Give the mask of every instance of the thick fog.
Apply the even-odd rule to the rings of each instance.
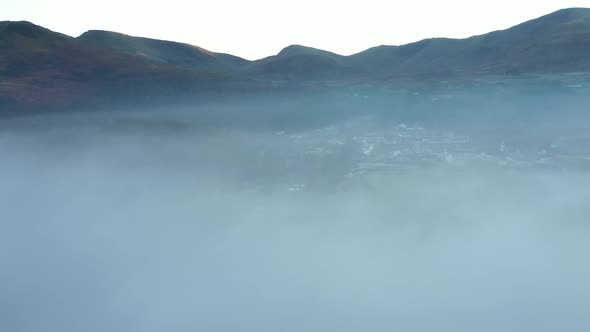
[[[568,103],[568,116],[559,108],[521,97],[512,112],[462,103],[460,108],[481,114],[452,112],[450,104],[407,104],[412,113],[386,113],[387,106],[399,110],[404,104],[370,103],[372,96],[354,95],[366,109],[346,109],[348,103],[334,102],[324,117],[309,105],[274,102],[260,103],[257,115],[284,112],[267,122],[241,114],[257,108],[256,102],[240,107],[205,106],[125,112],[92,112],[14,117],[0,120],[0,331],[465,331],[586,331],[590,323],[590,265],[587,258],[590,247],[590,135],[586,130],[585,104]],[[222,121],[238,114],[250,121]],[[435,115],[434,106],[448,111]],[[419,108],[430,111],[421,119]]]

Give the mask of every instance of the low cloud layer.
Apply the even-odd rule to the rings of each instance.
[[[397,123],[371,130],[415,137],[414,150],[392,153],[401,166],[366,170],[394,141],[367,149],[374,141],[359,135],[369,130],[363,119],[321,128],[260,132],[233,130],[206,132],[195,130],[190,120],[164,122],[132,114],[125,121],[108,115],[95,115],[90,123],[69,123],[61,117],[6,121],[0,134],[0,259],[0,329],[8,331],[536,331],[584,331],[590,322],[586,312],[590,301],[590,266],[585,263],[588,250],[590,178],[578,162],[571,170],[548,163],[517,164],[517,156],[528,157],[529,150],[498,139],[497,155],[483,151],[476,138],[470,140],[477,150],[466,150],[461,133],[449,133]],[[439,151],[433,151],[426,138],[443,142]],[[537,150],[551,149],[552,141],[544,141]],[[414,158],[416,168],[407,168],[407,158]],[[464,161],[478,155],[477,163]]]

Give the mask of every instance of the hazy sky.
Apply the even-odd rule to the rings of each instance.
[[[207,1],[169,0],[165,1],[123,0],[84,1],[72,0],[4,0],[0,20],[28,20],[56,31],[76,36],[90,29],[111,30],[133,35],[187,42],[213,51],[231,53],[251,60],[274,54],[289,44],[301,44],[324,49],[343,54],[352,54],[380,44],[402,44],[430,37],[465,37],[508,27],[562,8],[571,7],[590,7],[590,0],[497,0],[493,1],[439,0],[375,0],[353,1],[317,0],[282,1],[278,0],[229,0]]]

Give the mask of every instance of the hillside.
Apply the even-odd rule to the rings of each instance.
[[[445,76],[539,72],[569,72],[590,70],[590,9],[579,8],[561,10],[534,20],[529,21],[511,28],[465,39],[451,39],[441,38],[429,39],[402,46],[384,46],[376,47],[349,57],[353,65],[362,68],[367,72],[392,76]]]
[[[90,100],[121,99],[149,97],[153,95],[162,96],[184,93],[189,94],[205,90],[218,88],[230,79],[217,73],[203,70],[186,70],[170,61],[165,61],[121,51],[56,33],[28,22],[1,22],[0,28],[0,105],[4,108],[24,109],[40,107],[55,107],[75,105]]]
[[[130,36],[118,33],[108,31],[90,30],[76,39],[84,44],[108,48],[130,55],[143,57],[149,60],[192,69],[215,72],[224,72],[241,69],[248,61],[238,57],[221,53],[215,53],[207,50],[200,47],[182,43]]]
[[[210,92],[222,95],[234,92],[248,93],[252,91],[265,92],[266,87],[279,85],[285,87],[360,84],[377,84],[382,81],[400,79],[417,81],[432,77],[455,78],[502,74],[590,72],[590,8],[571,8],[558,11],[507,29],[464,39],[433,38],[399,46],[378,46],[350,56],[343,56],[323,50],[297,45],[288,46],[276,55],[255,61],[248,61],[232,55],[212,52],[200,47],[181,43],[130,36],[114,32],[91,30],[76,38],[64,35],[27,22],[0,22],[0,110],[59,107],[96,102],[151,100],[155,98],[183,96],[191,99]]]
[[[346,57],[326,51],[299,45],[291,45],[280,51],[277,55],[268,57],[254,62],[246,67],[245,73],[249,75],[253,75],[271,79],[299,80],[321,80],[326,79],[330,80],[348,78],[359,74],[358,69],[351,66],[346,62]]]
[[[590,8],[570,8],[561,10],[507,29],[464,39],[434,38],[399,46],[378,46],[350,56],[343,56],[320,50],[296,45],[288,47],[276,55],[255,62],[249,66],[250,72],[275,78],[319,80],[348,79],[419,78],[432,77],[451,77],[488,74],[551,73],[583,71],[590,71]]]

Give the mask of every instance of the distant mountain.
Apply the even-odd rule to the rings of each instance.
[[[91,30],[78,37],[77,40],[85,44],[108,48],[134,56],[139,56],[154,61],[197,70],[216,72],[225,72],[239,69],[248,63],[248,61],[238,57],[226,54],[212,52],[197,46],[181,43],[138,37],[134,37],[118,33],[107,31]]]
[[[250,65],[246,67],[245,73],[250,75],[261,76],[265,78],[295,80],[311,80],[338,79],[352,77],[360,73],[358,69],[350,65],[346,57],[326,51],[299,45],[291,45],[280,51],[277,55],[268,57],[251,63]]]
[[[436,76],[541,72],[565,72],[590,70],[590,9],[582,8],[574,8],[561,10],[511,28],[465,39],[451,39],[441,38],[429,39],[402,46],[384,46],[376,47],[349,57],[353,65],[372,73],[393,76]]]
[[[139,43],[134,44],[131,37],[128,47],[121,49],[106,46],[94,41],[90,41],[90,37],[74,38],[54,32],[28,22],[0,22],[0,108],[33,108],[69,106],[92,101],[104,101],[130,98],[173,95],[182,92],[188,94],[214,89],[221,89],[231,81],[224,72],[198,68],[196,55],[211,57],[196,47],[190,71],[176,62],[180,59],[162,51],[159,58],[154,57],[156,47],[146,50],[148,55],[133,54],[131,50]],[[239,61],[230,56],[226,58],[222,56],[224,63],[215,65],[220,68],[224,66],[232,67],[224,71],[234,70],[231,63]],[[122,48],[125,43],[114,44]],[[214,60],[201,60],[210,63]],[[185,44],[177,44],[187,48]]]
[[[375,83],[384,80],[406,79],[417,80],[432,77],[463,77],[492,74],[557,73],[590,71],[590,8],[572,8],[558,11],[508,29],[463,39],[434,38],[400,46],[378,46],[350,56],[344,56],[321,50],[298,45],[289,46],[276,55],[255,61],[248,61],[235,56],[213,52],[188,44],[130,36],[114,32],[91,30],[76,38],[57,33],[28,22],[0,22],[0,110],[61,107],[100,101],[137,100],[181,96],[196,98],[204,93],[214,92],[221,95],[237,91],[259,91],[288,82],[287,86],[306,85]]]

